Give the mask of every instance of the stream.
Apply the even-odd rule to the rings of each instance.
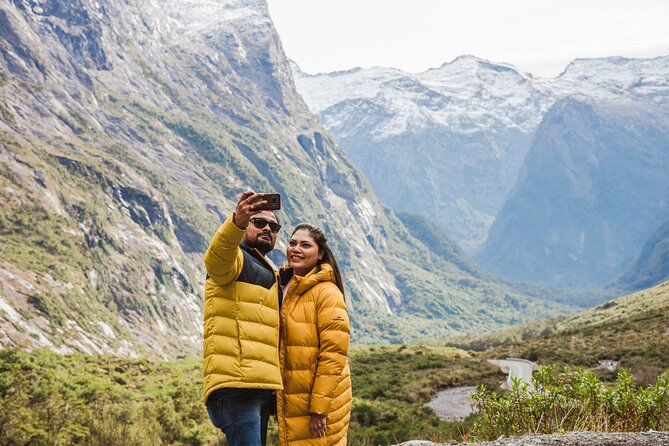
[[[471,407],[472,402],[470,396],[477,388],[473,386],[469,387],[462,387],[450,388],[439,392],[431,402],[425,405],[432,408],[440,419],[446,421],[460,421],[465,419],[473,411]]]
[[[431,402],[425,405],[432,408],[440,419],[446,421],[459,421],[463,420],[472,412],[470,395],[477,389],[473,386],[469,387],[458,387],[446,389],[437,393]],[[527,360],[515,358],[509,358],[502,360],[488,360],[488,362],[501,368],[504,372],[508,374],[506,385],[510,387],[513,378],[518,378],[523,382],[527,384],[530,391],[534,389],[532,382],[532,374],[538,368],[535,364]]]

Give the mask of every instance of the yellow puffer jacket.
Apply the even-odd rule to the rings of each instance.
[[[246,231],[237,227],[230,216],[217,231],[204,257],[208,277],[205,283],[204,320],[204,398],[205,404],[211,392],[220,388],[278,389],[282,388],[278,354],[279,323],[278,302],[279,291],[276,273],[261,253],[241,243]]]
[[[296,276],[292,278],[281,308],[281,327],[280,358],[284,390],[277,392],[277,402],[280,446],[346,445],[347,434],[352,404],[351,382],[348,358],[349,332],[349,321],[343,296],[335,283],[333,270],[329,264],[322,264],[304,277]],[[327,433],[325,438],[312,438],[310,428],[310,413],[327,415]]]

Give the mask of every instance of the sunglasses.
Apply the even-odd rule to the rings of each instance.
[[[270,231],[273,233],[278,233],[281,227],[281,225],[277,223],[265,220],[266,219],[258,218],[252,218],[251,221],[253,223],[256,228],[261,229],[265,228],[265,226],[269,225]]]

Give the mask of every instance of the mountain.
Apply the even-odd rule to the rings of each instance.
[[[204,270],[201,257],[212,235],[246,188],[283,194],[282,224],[287,228],[303,220],[322,225],[344,271],[355,342],[391,342],[446,337],[469,331],[486,331],[566,310],[565,306],[533,301],[468,269],[461,259],[435,254],[390,210],[382,206],[365,179],[309,111],[295,90],[290,69],[263,0],[172,0],[161,3],[148,2],[0,0],[0,277],[0,345],[166,358],[197,352],[200,348]],[[283,231],[271,258],[281,264],[287,236]]]
[[[476,256],[480,263],[490,271],[518,280],[579,288],[595,288],[605,285],[619,275],[638,256],[638,250],[658,226],[669,218],[669,144],[669,104],[625,101],[605,101],[571,97],[557,101],[545,116],[535,135],[533,143],[516,185],[492,227],[484,249]]]
[[[612,283],[609,288],[628,292],[651,287],[665,281],[669,280],[669,221],[666,221],[654,232],[645,244],[636,262],[627,269],[622,276]]]
[[[495,63],[470,56],[462,56],[437,68],[416,74],[388,68],[353,69],[349,71],[311,75],[302,72],[293,64],[296,86],[310,108],[365,174],[381,200],[395,210],[420,214],[439,221],[441,227],[469,252],[477,252],[487,239],[489,229],[513,188],[540,123],[557,100],[576,95],[605,100],[627,99],[653,103],[666,101],[669,96],[669,57],[646,59],[607,58],[603,59],[582,59],[572,62],[561,75],[553,79],[544,79],[520,72],[510,65]]]
[[[436,220],[449,236],[470,251],[482,244],[488,229],[511,187],[541,110],[546,107],[544,94],[524,76],[507,66],[496,65],[471,57],[462,57],[437,69],[418,74],[409,74],[395,69],[375,68],[312,76],[302,73],[294,66],[296,86],[313,112],[364,173],[381,200],[395,210],[424,215]]]

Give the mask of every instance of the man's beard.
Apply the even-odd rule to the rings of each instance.
[[[248,245],[252,248],[257,249],[261,254],[265,255],[274,249],[273,244],[271,240],[271,235],[269,236],[270,240],[265,239],[260,237],[261,234],[259,234],[254,241],[247,241],[247,245]]]

